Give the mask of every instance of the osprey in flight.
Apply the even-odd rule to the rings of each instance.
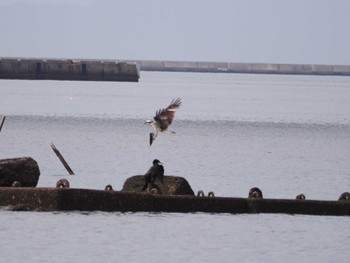
[[[161,109],[157,111],[155,116],[152,121],[152,119],[147,120],[145,123],[150,125],[154,128],[154,133],[150,133],[150,147],[157,136],[159,132],[165,132],[176,133],[167,129],[171,124],[174,118],[175,112],[175,110],[179,108],[180,107],[182,103],[180,97],[175,100],[174,98],[168,107],[164,109]]]

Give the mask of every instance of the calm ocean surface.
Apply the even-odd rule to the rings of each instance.
[[[258,186],[266,198],[293,198],[303,192],[307,199],[337,200],[341,193],[350,190],[350,77],[221,74],[141,72],[140,83],[0,80],[0,115],[7,116],[0,138],[0,159],[30,155],[38,162],[41,172],[38,187],[54,186],[59,178],[67,178],[73,188],[103,189],[109,183],[117,190],[121,189],[126,178],[138,174],[144,174],[155,157],[164,163],[166,175],[184,176],[195,190],[214,191],[216,196],[247,197],[250,187]],[[2,262],[262,262],[311,262],[348,262],[350,255],[350,219],[346,217],[329,217],[274,214],[242,215],[195,213],[197,214],[74,212],[12,212],[0,207],[0,253]],[[176,113],[172,128],[177,134],[160,134],[152,146],[148,145],[150,128],[143,123],[154,115],[157,109],[165,107],[176,97],[182,97],[183,105]],[[50,148],[52,140],[77,174],[70,177]]]

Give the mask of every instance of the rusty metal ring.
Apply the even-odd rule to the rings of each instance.
[[[112,185],[108,184],[107,186],[106,184],[105,190],[108,191],[113,191],[113,189]]]
[[[21,183],[19,181],[15,181],[12,183],[12,187],[21,187]]]
[[[68,180],[66,179],[61,179],[59,180],[58,180],[56,184],[56,188],[69,188],[70,186],[70,184]]]
[[[201,190],[200,189],[197,193],[197,196],[204,196],[204,192]]]

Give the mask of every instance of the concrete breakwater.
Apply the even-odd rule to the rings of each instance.
[[[142,60],[106,60],[92,59],[88,60],[80,59],[57,59],[35,58],[0,58],[0,79],[40,79],[63,80],[81,80],[104,81],[128,81],[137,82],[140,77],[140,70],[145,71],[193,72],[224,73],[275,74],[304,75],[322,75],[345,76],[350,76],[350,65],[329,65],[307,64],[283,64],[261,63],[210,62],[172,61]]]
[[[145,181],[143,175],[138,175],[127,178],[121,191],[114,191],[112,185],[107,185],[104,190],[70,188],[70,182],[64,178],[57,181],[56,188],[49,187],[45,188],[36,188],[40,173],[39,167],[34,159],[28,157],[0,160],[0,197],[0,206],[7,207],[11,210],[64,211],[74,210],[81,211],[97,211],[144,212],[197,212],[220,213],[276,213],[322,215],[345,215],[350,216],[350,192],[343,192],[337,201],[306,200],[303,194],[299,195],[294,199],[264,199],[262,191],[256,187],[251,188],[247,198],[227,197],[216,197],[213,192],[209,192],[207,197],[204,193],[201,189],[195,197],[191,187],[185,178],[177,176],[164,176],[164,180],[155,183],[146,189],[143,188]]]
[[[140,75],[138,65],[135,63],[122,61],[108,60],[90,60],[68,59],[56,59],[34,58],[0,58],[0,79],[34,79],[38,80],[42,79],[49,80],[65,80],[96,81],[125,81],[138,82]]]
[[[276,213],[318,215],[350,216],[350,201],[328,201],[306,200],[270,199],[244,198],[224,197],[214,197],[182,195],[157,195],[146,193],[135,193],[107,190],[80,189],[64,188],[32,188],[10,187],[0,187],[0,206],[8,207],[9,210],[63,211],[109,211],[132,212],[162,212],[191,213],[195,212],[218,213],[230,213],[234,214],[243,213]]]
[[[327,75],[350,76],[350,65],[328,65],[306,64],[281,64],[259,63],[248,63],[214,62],[202,62],[168,61],[137,61],[132,61],[139,65],[141,71],[164,71],[187,72],[193,72],[236,73],[266,74],[283,74],[306,75]]]

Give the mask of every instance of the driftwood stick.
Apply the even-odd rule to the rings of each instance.
[[[52,149],[60,160],[70,175],[74,175],[74,172],[73,171],[63,157],[59,151],[53,143],[52,141],[50,144],[50,145]]]
[[[3,116],[0,123],[0,133],[1,131],[6,118],[6,116]]]

